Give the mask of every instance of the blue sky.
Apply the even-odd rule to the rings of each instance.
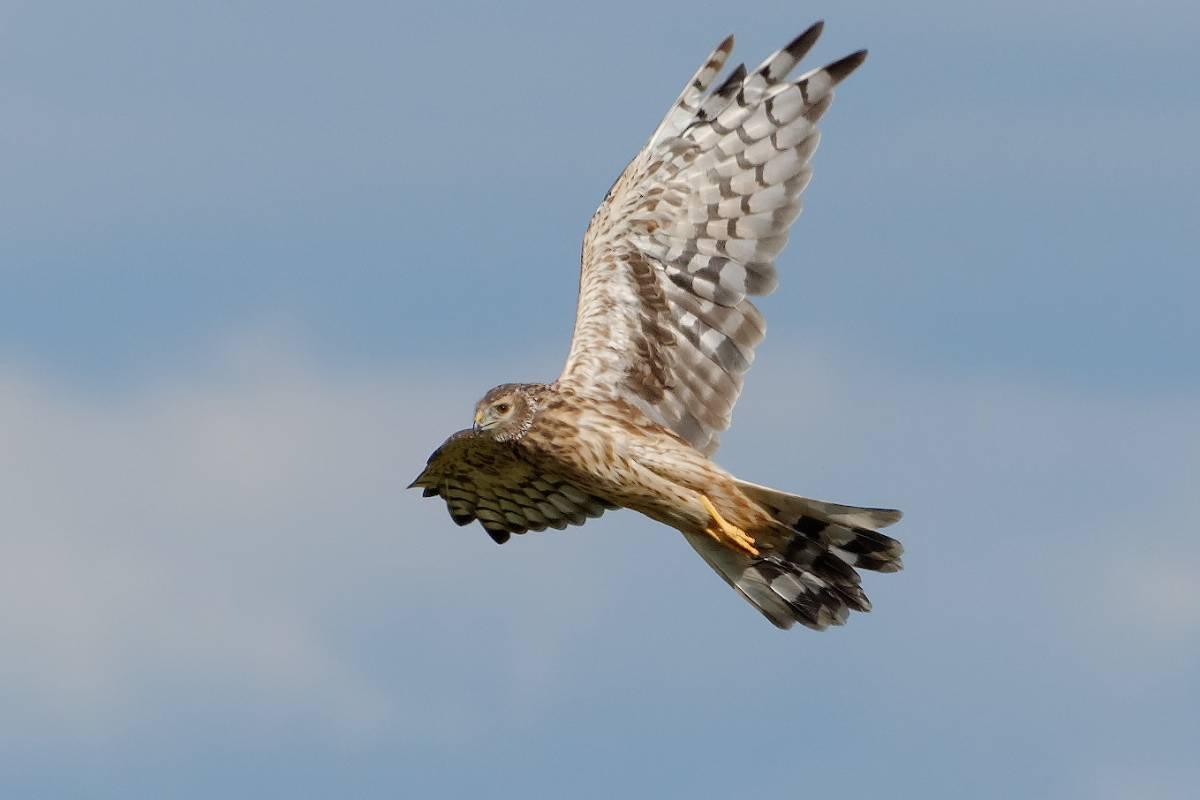
[[[1200,457],[1197,181],[1200,177],[1199,11],[1189,2],[1006,4],[563,4],[219,3],[0,3],[0,756],[5,796],[81,797],[690,795],[831,793],[934,798],[1186,798],[1194,792],[1200,711],[1200,541],[1194,520]],[[735,57],[754,63],[818,17],[828,21],[813,62],[868,46],[871,59],[838,93],[774,296],[760,302],[771,327],[717,460],[745,478],[826,499],[903,507],[907,570],[866,580],[876,610],[831,633],[777,632],[724,586],[672,533],[629,513],[495,547],[481,530],[454,528],[439,505],[402,490],[444,435],[467,424],[475,398],[498,381],[552,378],[568,345],[581,234],[596,203],[711,46],[736,32]]]

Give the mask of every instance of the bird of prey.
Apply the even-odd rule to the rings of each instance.
[[[876,530],[899,520],[899,511],[822,502],[740,480],[711,461],[764,331],[764,318],[747,297],[776,289],[775,258],[784,246],[810,176],[809,163],[820,137],[815,125],[831,104],[834,88],[866,60],[865,50],[788,79],[823,30],[819,21],[751,72],[740,64],[709,92],[733,47],[732,35],[720,43],[685,87],[642,149],[615,182],[595,213],[585,234],[576,322],[563,373],[552,383],[507,383],[489,390],[476,405],[473,427],[454,434],[436,450],[412,486],[444,499],[453,520],[461,526],[477,520],[498,544],[513,534],[582,524],[609,509],[627,507],[678,530],[712,568],[775,625],[785,629],[796,623],[818,630],[845,623],[849,610],[870,610],[857,570],[899,571],[901,544]]]

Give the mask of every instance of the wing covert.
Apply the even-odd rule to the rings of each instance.
[[[510,538],[510,534],[544,530],[548,527],[563,529],[570,525],[580,525],[614,506],[585,492],[564,478],[546,472],[520,457],[512,447],[467,428],[450,436],[430,457],[426,467],[408,488],[421,487],[425,496],[441,496],[446,502],[450,517],[461,527],[477,519],[494,541],[501,545]]]
[[[789,226],[801,209],[800,195],[810,179],[809,161],[820,139],[815,125],[830,105],[833,88],[866,59],[863,50],[789,81],[787,76],[818,39],[823,25],[818,22],[750,73],[740,64],[715,90],[707,92],[732,50],[732,36],[722,42],[688,83],[644,148],[625,169],[593,216],[584,240],[575,336],[559,383],[577,391],[613,395],[632,401],[708,455],[717,449],[719,432],[726,428],[756,347],[765,335],[765,320],[747,296],[769,294],[777,284],[774,259],[787,242]]]

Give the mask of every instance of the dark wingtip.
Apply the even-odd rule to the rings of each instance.
[[[850,54],[826,66],[825,70],[829,73],[834,84],[839,83],[857,69],[867,58],[868,51],[864,49]]]
[[[496,544],[501,545],[507,542],[510,538],[510,533],[505,530],[499,530],[485,529],[490,537]]]
[[[455,523],[461,527],[469,524],[477,518],[472,514],[468,513],[464,514],[458,514],[451,512],[450,516]]]
[[[712,94],[719,95],[730,93],[742,83],[746,76],[747,72],[744,63],[739,63],[716,90]]]
[[[804,57],[820,37],[825,24],[823,20],[818,20],[807,29],[792,40],[784,49],[793,57],[798,60]]]
[[[422,494],[423,497],[432,497],[438,495],[439,493],[437,489],[432,487],[424,487]]]

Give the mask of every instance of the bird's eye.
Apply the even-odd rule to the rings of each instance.
[[[507,414],[510,410],[511,406],[507,403],[501,403],[496,405],[496,410],[501,414]]]

